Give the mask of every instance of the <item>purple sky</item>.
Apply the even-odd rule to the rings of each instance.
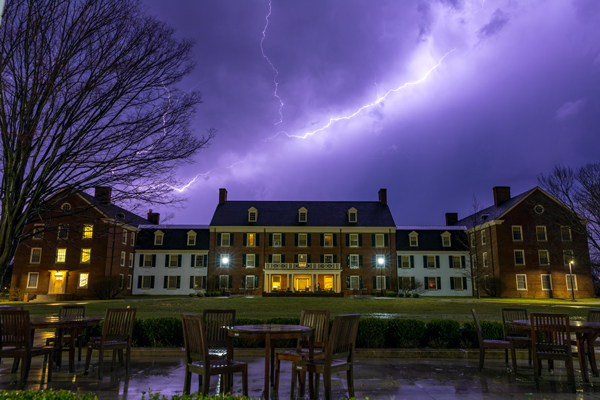
[[[181,209],[161,208],[162,215],[174,213],[171,223],[209,223],[218,200],[218,188],[227,187],[230,200],[377,200],[377,189],[387,187],[389,203],[397,224],[443,224],[445,212],[458,212],[461,218],[469,212],[473,193],[485,207],[493,203],[492,186],[511,186],[513,196],[537,185],[537,174],[547,173],[556,162],[573,166],[600,161],[600,1],[594,0],[462,0],[400,1],[395,0],[297,1],[273,0],[263,43],[264,52],[277,70],[278,94],[284,105],[280,122],[280,101],[274,95],[274,70],[260,50],[270,1],[179,1],[147,0],[148,11],[177,29],[178,35],[195,39],[196,69],[181,88],[201,90],[204,99],[194,123],[199,133],[209,126],[220,131],[213,145],[198,155],[196,162],[178,173],[184,182],[197,178],[182,194],[189,199]],[[415,81],[421,81],[391,93],[378,102],[389,91]],[[370,104],[352,118],[330,122],[331,118],[348,117]],[[319,130],[303,139],[286,135],[301,136]]]

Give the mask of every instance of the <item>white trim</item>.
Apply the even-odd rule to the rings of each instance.
[[[360,258],[358,254],[349,254],[349,268],[353,269],[357,269],[360,268]],[[353,256],[355,259],[355,266],[353,266]]]
[[[153,242],[155,246],[162,246],[164,242],[164,232],[160,231],[162,230],[158,230],[154,232],[154,242]]]
[[[129,268],[133,268],[134,258],[134,253],[129,253],[129,262],[128,266]]]
[[[177,280],[178,276],[176,275],[167,275],[167,290],[176,290],[177,288]],[[174,282],[174,285],[172,285],[172,282]],[[163,285],[164,287],[164,283],[163,281]]]
[[[484,268],[488,268],[489,266],[487,252],[483,252],[482,254],[482,258],[483,266]]]
[[[276,233],[272,233],[272,247],[282,247],[283,235],[283,234],[278,232]],[[274,235],[279,235],[279,240],[276,240],[276,236]]]
[[[359,246],[359,234],[349,234],[349,247],[354,248],[358,248]],[[353,237],[355,237],[355,245],[353,245]]]
[[[64,240],[68,239],[69,224],[59,224],[58,227],[57,235],[57,239],[61,239]],[[63,234],[64,231],[64,237],[60,236]]]
[[[153,254],[143,254],[139,255],[142,257],[142,268],[149,268],[153,267],[152,262],[153,258]],[[146,264],[146,260],[148,260],[148,265]]]
[[[125,229],[123,229],[122,236],[122,244],[127,244],[127,232],[129,232]]]
[[[573,290],[576,291],[578,290],[577,277],[577,275],[572,273],[574,286]],[[569,286],[570,281],[569,276],[570,278],[571,274],[565,274],[566,284],[567,290],[570,291],[572,290]]]
[[[419,234],[415,231],[413,231],[409,233],[409,247],[418,247],[418,238]],[[413,246],[413,237],[415,239],[415,243]]]
[[[307,216],[308,210],[304,207],[303,207],[298,210],[298,222],[301,223],[306,223],[307,221]]]
[[[132,231],[130,237],[130,246],[135,246],[135,233],[136,232]]]
[[[308,247],[308,234],[306,233],[299,233],[298,236],[298,243],[297,247]],[[301,244],[301,238],[304,237],[304,245]]]
[[[516,287],[518,291],[527,291],[527,275],[525,274],[516,274]],[[519,288],[519,277],[524,277],[524,280],[525,288]]]
[[[246,247],[256,247],[256,245],[257,233],[246,233]],[[250,244],[250,238],[252,234],[252,244]]]
[[[522,242],[523,240],[523,230],[521,225],[513,225],[512,228],[512,238],[513,242]],[[519,233],[520,239],[515,239],[515,230]]]
[[[126,257],[126,253],[125,251],[121,251],[120,266],[123,267],[125,266]]]
[[[544,249],[540,249],[539,251],[538,249],[539,265],[542,266],[546,266],[550,265],[549,252],[549,251]],[[546,257],[546,262],[544,265],[542,262],[542,253],[545,253]]]
[[[483,246],[487,245],[486,231],[485,230],[481,230],[481,245]]]
[[[67,202],[66,202],[62,204],[60,210],[66,212],[70,212],[72,210],[72,206]],[[65,209],[66,208],[68,209]]]
[[[133,276],[130,274],[128,274],[127,277],[127,288],[128,290],[132,289],[132,282]]]
[[[78,275],[77,285],[77,289],[88,289],[89,287],[89,272],[80,272]],[[85,284],[86,285],[83,285],[81,284],[83,275],[86,275]]]
[[[334,234],[330,233],[325,233],[323,237],[323,247],[332,248],[333,246],[334,238]],[[330,243],[331,244],[327,245],[327,239],[328,235],[330,238]]]
[[[409,269],[411,268],[410,261],[410,255],[400,255],[400,264],[399,268],[405,269]],[[407,265],[409,266],[405,267],[404,266],[404,262],[406,257]]]
[[[563,260],[564,266],[566,266],[568,267],[570,263],[570,261],[573,261],[574,259],[573,251],[571,250],[563,250]]]
[[[191,230],[187,232],[186,242],[187,246],[194,246],[196,245],[197,233],[193,230]]]
[[[551,274],[540,274],[541,285],[542,291],[551,291],[552,289],[552,283]],[[548,277],[549,279],[548,284],[549,282],[549,288],[544,288],[544,277]]]
[[[442,242],[442,247],[451,247],[451,236],[450,232],[446,231],[445,232],[441,234]],[[448,243],[446,245],[445,240],[446,238],[448,241]]]
[[[258,210],[254,207],[250,207],[252,208],[248,209],[248,222],[251,223],[256,223],[258,218]],[[253,217],[255,218],[252,218]]]
[[[230,247],[231,245],[231,233],[225,232],[223,233],[221,233],[221,242],[219,245],[219,246],[224,247]],[[228,243],[226,244],[224,244],[225,240],[225,236],[227,238],[226,242]]]
[[[67,248],[57,248],[56,257],[56,258],[55,262],[58,264],[64,264],[66,261]],[[62,256],[61,258],[61,254],[62,252]],[[61,259],[62,257],[62,261]]]
[[[525,255],[525,251],[522,249],[515,249],[514,252],[514,260],[515,266],[525,266],[526,264]],[[517,263],[517,252],[521,252],[522,254],[523,263],[521,264]]]
[[[246,268],[256,268],[256,255],[254,254],[246,254]],[[252,261],[252,266],[249,265],[250,258]]]
[[[347,214],[348,218],[348,223],[357,223],[357,208],[356,210],[353,206],[352,208],[348,210]]]
[[[34,224],[34,226],[32,234],[32,238],[35,240],[39,240],[43,239],[44,235],[45,224]]]
[[[547,233],[546,226],[536,226],[536,238],[538,242],[546,242],[547,240]],[[542,228],[543,228],[543,232],[544,238],[542,239],[539,238],[540,235],[539,234],[538,229]]]
[[[152,289],[151,284],[153,275],[141,275],[142,280],[140,289],[143,290],[148,290]],[[155,287],[156,285],[156,278],[155,280]]]
[[[39,281],[39,272],[30,272],[28,273],[27,284],[27,289],[35,289],[38,287]],[[30,286],[30,282],[31,278],[32,275],[38,276],[36,278],[35,286]]]
[[[119,290],[123,290],[124,289],[125,281],[124,283],[125,277],[124,279],[124,274],[119,274]]]
[[[463,277],[458,277],[454,276],[450,278],[452,278],[454,283],[454,291],[463,291],[467,289],[464,287],[463,286]],[[460,284],[460,289],[457,288],[457,282],[461,283]]]
[[[385,234],[375,234],[375,247],[378,248],[384,248],[385,246]]]

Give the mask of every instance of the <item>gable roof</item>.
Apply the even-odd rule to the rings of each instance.
[[[218,204],[209,226],[313,226],[328,227],[333,226],[342,227],[347,226],[370,227],[396,227],[388,206],[377,202],[327,201],[227,201],[223,204]],[[257,221],[253,223],[248,222],[248,210],[254,206],[258,211]],[[347,211],[354,207],[357,211],[357,223],[349,223]],[[300,223],[298,219],[298,211],[303,207],[307,209],[307,223]]]
[[[77,194],[97,209],[107,217],[121,223],[136,227],[138,227],[143,224],[150,224],[150,221],[135,214],[125,209],[110,203],[101,202],[96,198],[82,191],[78,191]]]
[[[207,225],[150,225],[140,225],[141,230],[138,234],[136,249],[145,250],[151,249],[158,250],[209,250],[209,230]],[[162,245],[154,245],[154,233],[160,230],[164,235]],[[196,234],[196,242],[194,246],[189,246],[187,240],[189,230],[193,230]]]
[[[430,251],[451,252],[464,251],[468,250],[467,243],[466,227],[462,226],[398,226],[396,233],[396,251]],[[415,231],[418,235],[418,247],[410,246],[409,235]],[[444,247],[442,241],[442,234],[446,232],[450,233],[450,247]]]

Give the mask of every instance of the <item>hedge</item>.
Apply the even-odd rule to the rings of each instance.
[[[439,319],[426,322],[415,319],[394,319],[360,318],[356,347],[361,348],[472,348],[478,347],[478,339],[473,322],[466,322],[461,325],[458,321],[450,319]],[[134,323],[133,344],[137,347],[183,347],[183,332],[180,318],[174,317],[162,317],[158,318],[136,319]],[[235,325],[276,324],[284,324],[299,325],[299,318],[274,318],[266,320],[242,318],[238,318]],[[502,322],[494,321],[481,321],[484,339],[499,340],[503,339]],[[264,340],[246,339],[235,338],[234,347],[249,348],[264,347]],[[84,342],[91,336],[100,336],[102,329],[100,325],[88,328],[84,332]],[[275,340],[275,347],[295,347],[295,340]],[[330,330],[333,323],[333,318],[330,322]]]
[[[0,391],[0,400],[97,400],[97,396],[93,394],[79,395],[69,391],[63,390],[51,390],[6,391]],[[204,396],[197,392],[189,395],[177,394],[170,396],[163,395],[158,392],[153,392],[150,390],[147,392],[142,392],[141,400],[241,400],[242,396],[228,395],[223,396],[219,395]],[[244,397],[243,400],[259,400],[251,397]]]

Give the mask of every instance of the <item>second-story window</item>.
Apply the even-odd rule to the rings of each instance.
[[[40,240],[38,239],[43,239],[44,224],[35,224],[33,232],[33,239]]]
[[[489,266],[488,261],[488,257],[487,252],[484,252],[483,255],[483,267],[486,268]]]
[[[301,247],[307,247],[307,234],[298,234],[298,246]]]
[[[256,234],[254,233],[251,233],[247,234],[247,245],[248,247],[252,247],[256,246]]]
[[[255,268],[256,266],[255,259],[255,255],[253,254],[247,254],[246,257],[246,268]]]
[[[427,264],[427,268],[436,268],[436,257],[434,256],[427,256],[426,259]]]
[[[122,244],[127,244],[127,230],[123,229],[122,238]]]
[[[537,226],[536,229],[537,240],[540,241],[547,241],[547,239],[546,226]]]
[[[84,264],[90,263],[91,259],[91,249],[87,248],[85,249],[81,249],[81,258],[80,262]]]
[[[523,239],[522,230],[522,226],[512,226],[513,241],[522,241]]]
[[[471,233],[470,236],[471,247],[476,247],[476,238],[475,233]]]
[[[569,266],[570,263],[574,261],[573,252],[574,251],[568,250],[564,250],[563,253],[564,266]]]
[[[126,257],[126,253],[125,251],[121,251],[120,266],[123,267],[125,266]]]
[[[570,241],[572,240],[571,235],[571,230],[570,228],[566,226],[562,226],[561,229],[561,237],[562,241]]]
[[[520,266],[526,265],[525,264],[525,259],[524,250],[514,250],[515,265]]]
[[[130,239],[130,245],[133,246],[135,245],[135,232],[131,232]]]
[[[349,243],[350,247],[359,247],[359,239],[358,234],[350,234],[349,237]]]
[[[85,224],[83,227],[83,234],[82,238],[85,239],[92,239],[93,237],[93,225],[89,224]]]
[[[58,227],[58,238],[63,239],[67,239],[68,237],[68,225],[66,224],[60,224]]]
[[[231,240],[230,233],[222,233],[221,236],[221,246],[225,247],[229,247],[231,242]]]
[[[384,234],[375,234],[375,247],[385,247],[385,243]]]
[[[273,247],[281,247],[282,245],[282,234],[280,233],[273,233],[272,236],[272,243]]]
[[[30,259],[30,263],[33,264],[39,264],[41,261],[42,248],[32,248],[31,250]]]
[[[486,232],[487,231],[483,230],[481,232],[481,241],[482,245],[486,245],[487,240],[486,237]]]
[[[334,262],[333,259],[333,255],[329,254],[325,254],[323,259],[324,261],[324,263],[328,263],[329,264]]]
[[[299,267],[306,267],[307,263],[307,255],[305,254],[299,254],[298,257],[298,261]]]
[[[58,249],[57,250],[56,259],[56,263],[65,263],[66,261],[66,253],[67,249],[65,248],[60,248]]]
[[[549,265],[549,254],[548,250],[539,250],[539,261],[540,265]]]
[[[332,247],[333,245],[333,235],[331,234],[325,234],[324,237],[324,246],[327,247]]]
[[[349,263],[350,268],[359,268],[359,255],[352,254],[354,255],[349,255]]]

